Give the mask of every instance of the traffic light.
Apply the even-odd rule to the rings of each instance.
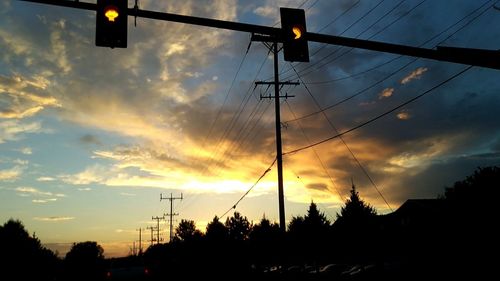
[[[96,39],[95,43],[97,46],[116,48],[127,48],[127,17],[128,19],[127,10],[127,0],[97,0],[96,27]]]
[[[307,33],[305,17],[305,13],[303,9],[280,8],[281,21],[282,27],[283,45],[284,57],[285,61],[304,62],[309,62],[309,58],[308,43],[306,33]]]

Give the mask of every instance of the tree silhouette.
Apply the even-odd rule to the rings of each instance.
[[[259,266],[269,266],[278,262],[276,257],[276,253],[282,251],[279,251],[282,239],[282,234],[278,224],[276,222],[272,222],[264,216],[263,216],[259,223],[253,226],[251,231],[249,235],[250,247],[250,251],[253,255],[252,257],[254,265]]]
[[[228,238],[228,230],[224,224],[220,222],[219,218],[216,215],[211,222],[207,224],[206,230],[205,237],[208,241],[214,242],[219,241],[219,242],[224,241]]]
[[[229,239],[237,241],[242,241],[248,239],[249,234],[251,230],[251,225],[246,217],[241,216],[240,212],[235,212],[234,215],[226,220],[225,225],[228,230]]]
[[[89,280],[97,280],[105,278],[104,255],[104,249],[96,242],[88,241],[86,242],[74,243],[70,250],[66,255],[64,260],[66,268],[67,277],[72,279]]]
[[[318,261],[324,255],[325,245],[329,241],[330,222],[322,212],[320,212],[317,206],[314,202],[310,203],[307,213],[304,217],[299,216],[297,217],[293,217],[289,225],[289,231],[288,233],[291,245],[296,245],[296,251],[289,254],[290,255],[296,255],[295,258],[301,260],[302,262],[313,263]]]
[[[192,220],[188,220],[182,219],[178,226],[176,227],[175,232],[175,238],[181,241],[190,241],[197,240],[201,239],[203,235],[202,232],[197,229],[196,228],[195,222]]]
[[[0,241],[1,245],[0,258],[0,274],[8,280],[27,280],[35,278],[38,280],[52,280],[56,276],[59,260],[55,254],[51,251],[42,246],[40,241],[36,238],[29,235],[21,221],[11,219],[2,226],[0,226]]]
[[[345,204],[341,209],[340,214],[337,212],[337,218],[332,227],[333,239],[337,241],[343,241],[335,247],[338,257],[349,263],[362,263],[372,259],[380,251],[375,247],[378,246],[375,233],[377,228],[376,223],[377,216],[375,209],[361,199],[353,183],[350,193],[350,197],[346,200]]]
[[[467,176],[465,180],[455,182],[454,186],[445,189],[444,198],[453,202],[468,202],[474,204],[487,201],[497,200],[500,193],[500,191],[498,187],[500,183],[500,167],[492,166],[494,167],[478,168],[471,176]]]
[[[373,207],[366,203],[359,197],[359,193],[357,192],[354,183],[350,192],[350,197],[346,201],[345,206],[341,208],[340,214],[337,213],[337,218],[336,223],[346,225],[356,225],[365,223],[376,216],[376,211]]]
[[[260,222],[252,227],[252,230],[249,235],[249,239],[255,242],[261,243],[265,243],[276,240],[279,237],[280,233],[279,225],[275,222],[271,223],[271,221],[264,216],[263,217]]]

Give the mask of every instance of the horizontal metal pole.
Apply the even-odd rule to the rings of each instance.
[[[429,59],[484,67],[496,69],[500,69],[500,51],[494,50],[469,49],[465,48],[439,47],[436,49],[428,49],[410,46],[373,41],[307,32],[304,37],[309,41],[377,51],[382,52]],[[282,42],[281,36],[282,32],[281,28],[270,27],[251,24],[219,20],[190,16],[128,8],[128,15],[145,18],[196,25],[253,33],[252,40],[257,41],[265,41],[269,39],[273,41]],[[23,1],[89,10],[96,10],[97,4],[83,2],[60,0],[21,0]]]
[[[403,45],[373,41],[329,35],[313,33],[307,33],[306,36],[307,40],[322,43],[331,44],[364,49],[383,52],[430,59],[434,60],[451,62],[485,67],[489,68],[500,69],[500,51],[475,49],[444,47],[439,47],[436,49],[428,49]]]
[[[91,10],[96,10],[97,5],[93,3],[80,2],[76,1],[56,0],[22,0],[20,1],[28,2],[32,2],[36,3],[53,5],[58,6],[74,8],[78,9]]]
[[[282,81],[278,83],[281,85],[300,85],[300,83],[298,82],[286,81]],[[259,81],[257,81],[256,83],[255,81],[255,85],[274,85],[275,83],[276,82]]]
[[[275,35],[281,32],[281,28],[270,27],[258,25],[243,23],[212,19],[191,16],[174,14],[170,13],[151,11],[132,8],[128,8],[127,12],[129,16],[167,21],[203,26],[218,28],[237,31],[262,34],[271,35]],[[23,1],[60,6],[80,9],[89,10],[96,10],[97,6],[96,4],[90,3],[71,1],[63,0],[20,0]]]

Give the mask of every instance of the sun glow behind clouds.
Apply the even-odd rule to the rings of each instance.
[[[248,46],[248,37],[239,33],[157,21],[140,22],[129,31],[129,48],[125,50],[94,48],[94,27],[89,20],[95,13],[37,5],[20,1],[4,1],[10,7],[0,10],[0,68],[5,70],[0,76],[0,175],[2,198],[0,212],[10,216],[9,198],[27,213],[23,220],[32,221],[52,235],[67,227],[65,236],[99,240],[109,247],[120,247],[124,255],[137,235],[130,231],[117,238],[115,229],[136,229],[150,224],[144,221],[154,213],[162,214],[164,206],[157,198],[162,191],[195,198],[197,202],[178,211],[185,219],[193,219],[201,228],[222,210],[226,210],[251,187],[275,156],[274,117],[271,106],[249,136],[253,138],[242,146],[235,136],[259,100],[251,98],[229,135],[223,135],[259,67],[268,52],[263,46],[252,45],[232,88],[228,91],[239,62]],[[421,179],[410,181],[397,199],[391,196],[400,189],[401,178],[417,175],[451,154],[479,148],[487,149],[498,129],[489,113],[498,108],[498,95],[492,94],[498,86],[497,77],[486,70],[473,69],[467,80],[457,79],[419,102],[348,135],[345,140],[393,206],[405,199],[405,190],[413,188],[417,195],[434,196],[417,188]],[[326,204],[320,208],[339,208],[353,178],[364,198],[378,208],[384,205],[341,142],[331,141],[316,148],[328,172],[323,170],[312,150],[285,157],[284,180],[287,216],[303,215],[310,201]],[[327,113],[342,131],[355,125],[405,99],[411,98],[452,71],[457,65],[421,60],[353,100],[368,105],[358,112],[350,101]],[[187,1],[145,1],[140,8],[218,19],[272,25],[279,19],[279,5],[299,6],[303,1]],[[271,218],[277,218],[277,199],[276,166],[248,194],[237,210],[257,222],[264,212]],[[394,64],[387,64],[354,79],[344,79],[331,84],[311,85],[310,89],[322,106],[326,106],[396,69]],[[327,81],[369,69],[386,60],[387,55],[370,52],[347,53],[335,66],[336,71],[316,71],[304,80]],[[307,13],[311,26],[321,27],[331,19],[331,11],[341,12],[346,6],[338,1],[318,1]],[[320,114],[301,124],[311,141],[321,140],[333,132]],[[284,149],[299,147],[307,142],[295,123],[283,131]],[[302,87],[297,87],[290,103],[296,113],[311,112],[311,100]],[[438,21],[419,22],[419,26],[436,34],[445,26],[440,15]],[[473,40],[480,46],[487,41],[493,44],[500,37],[496,29],[487,34],[475,32],[474,36],[489,36],[492,40]],[[257,78],[262,79],[272,75],[272,60],[267,60]],[[208,131],[227,92],[228,99],[210,136]],[[475,24],[471,24],[455,40],[471,40]],[[402,37],[395,28],[384,31],[386,38],[395,42]],[[71,220],[57,214],[78,216],[78,223],[52,224],[45,222]],[[454,11],[461,15],[474,5],[471,1],[466,8],[457,5],[445,12]],[[402,18],[400,27],[405,30],[416,23]],[[443,12],[438,9],[425,9],[426,18]],[[421,33],[416,32],[413,40],[424,43]],[[452,137],[467,132],[462,143]],[[125,221],[120,225],[110,226],[109,221]],[[463,98],[462,91],[478,94]],[[55,134],[43,134],[48,128],[54,128]],[[424,5],[437,6],[439,1],[429,1]],[[65,213],[69,205],[76,210],[70,214]],[[119,245],[105,241],[130,241]],[[469,83],[478,76],[481,83]],[[438,182],[436,190],[448,183]],[[130,210],[132,214],[123,214],[120,210]],[[339,19],[339,24],[345,24],[347,19]],[[414,16],[423,15],[417,9]]]

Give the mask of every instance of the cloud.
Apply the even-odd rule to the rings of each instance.
[[[86,144],[100,145],[102,144],[100,140],[99,140],[97,136],[92,135],[88,134],[87,134],[79,138],[81,143]]]
[[[51,217],[34,217],[33,219],[38,221],[53,222],[62,222],[72,220],[76,219],[74,218],[76,217],[62,216],[53,216]]]
[[[125,196],[136,196],[136,194],[131,193],[121,192],[120,195]]]
[[[29,161],[27,160],[20,159],[17,159],[13,160],[13,163],[17,165],[24,166],[28,165],[29,163]]]
[[[396,115],[398,119],[403,120],[407,120],[411,118],[411,116],[409,112],[407,111],[402,111],[398,113],[396,114],[398,115]]]
[[[387,98],[392,96],[394,92],[394,88],[387,88],[383,90],[379,95],[379,99]]]
[[[419,67],[413,71],[408,75],[402,79],[401,79],[400,83],[403,84],[403,85],[408,83],[415,79],[420,79],[420,78],[423,74],[425,72],[429,69],[424,67]]]
[[[33,133],[37,133],[46,132],[42,128],[41,123],[37,121],[33,122],[22,122],[18,120],[8,120],[0,122],[0,144],[9,141],[16,141],[22,138],[24,134]]]
[[[23,167],[19,166],[15,166],[9,169],[0,170],[0,181],[14,181],[18,179],[21,175],[24,169]]]
[[[33,203],[43,203],[54,202],[58,200],[58,198],[62,198],[67,196],[66,195],[61,193],[55,193],[44,191],[31,187],[18,187],[14,190],[18,193],[18,195],[25,197],[31,196],[38,197],[38,198],[32,200]],[[49,197],[51,198],[46,198]]]
[[[24,147],[18,150],[23,154],[27,155],[31,155],[33,152],[31,147]]]
[[[51,198],[49,199],[33,199],[32,202],[35,203],[43,203],[41,204],[45,203],[57,201],[57,198]]]
[[[37,178],[37,181],[43,182],[54,181],[56,180],[56,178],[44,176],[42,177]]]
[[[62,175],[58,176],[63,182],[76,185],[85,185],[93,183],[102,183],[105,179],[107,174],[110,172],[104,167],[96,164],[95,166],[89,167],[85,170],[79,173],[71,175]]]
[[[272,6],[262,6],[255,8],[253,11],[254,14],[264,17],[271,18],[277,18],[278,12],[276,11],[276,7]]]
[[[326,184],[322,183],[312,183],[305,186],[309,189],[310,189],[318,191],[324,191],[329,192],[329,190]]]
[[[0,101],[3,105],[0,109],[0,118],[9,119],[21,119],[34,116],[35,115],[47,107],[61,107],[61,105],[57,99],[47,94],[47,89],[50,85],[50,81],[42,75],[36,75],[31,78],[27,78],[17,74],[9,77],[0,75]]]
[[[3,127],[14,128],[7,134],[0,124],[0,142],[18,140],[30,134],[41,131],[41,124],[33,121],[49,116],[63,125],[85,130],[72,136],[84,144],[99,145],[90,155],[96,165],[80,166],[74,173],[52,177],[39,177],[40,181],[60,179],[82,191],[91,190],[90,185],[170,188],[209,193],[232,193],[245,192],[269,165],[275,155],[274,118],[272,106],[251,97],[238,118],[233,119],[247,90],[253,88],[253,76],[268,53],[264,48],[253,44],[224,106],[218,115],[222,102],[248,43],[247,34],[159,21],[138,22],[138,26],[129,32],[129,49],[94,48],[94,27],[87,20],[94,16],[89,12],[47,12],[40,7],[39,17],[26,18],[20,22],[13,19],[18,14],[7,14],[4,21],[10,21],[13,25],[0,25],[0,61],[17,73],[0,75],[0,113],[9,123]],[[492,74],[474,68],[464,80],[457,79],[392,117],[385,118],[346,135],[345,140],[377,184],[387,193],[398,192],[397,181],[418,174],[436,161],[485,147],[499,134],[494,113],[500,104],[494,92],[497,78]],[[325,113],[342,130],[353,127],[385,110],[375,99],[383,99],[387,105],[417,95],[427,83],[434,83],[452,71],[450,64],[430,65],[435,74],[422,76],[428,69],[422,67],[388,80],[384,90],[371,90]],[[141,8],[230,20],[237,19],[268,22],[279,19],[279,6],[297,6],[304,1],[264,1],[244,3],[232,1],[188,1],[179,2],[161,1],[146,1]],[[333,188],[312,151],[304,151],[284,159],[309,184],[305,187],[291,175],[285,180],[287,200],[308,204],[313,196],[331,204],[343,202],[336,192],[322,192]],[[359,182],[360,190],[371,201],[380,203],[379,195],[371,192],[370,184],[341,142],[331,141],[316,148],[341,194],[347,194],[352,176]],[[310,89],[322,106],[331,105],[395,70],[392,63],[365,73],[354,80],[345,79],[334,84],[310,85]],[[372,52],[355,50],[336,60],[335,67],[310,73],[316,81],[325,81],[366,70],[393,57]],[[323,116],[319,114],[306,119],[301,125],[312,142],[334,135]],[[283,133],[284,151],[308,144],[297,123],[291,123]],[[296,98],[288,100],[297,115],[317,110],[302,86],[295,87]],[[319,11],[334,11],[338,15],[352,4],[347,1],[319,1],[315,8]],[[270,194],[275,188],[275,178],[270,174],[252,191],[251,196]],[[332,17],[309,17],[311,31],[325,25]],[[258,77],[272,75],[271,60],[267,60]],[[98,135],[84,133],[102,131],[110,145],[104,148]],[[407,38],[417,41],[424,38],[402,32],[401,43]],[[404,95],[395,93],[393,85],[406,84]],[[249,116],[254,109],[264,117],[257,122]],[[458,134],[464,138],[459,142],[440,142],[439,138],[457,140]],[[247,122],[256,127],[254,131],[241,130]],[[239,132],[249,133],[244,144],[238,137]],[[338,24],[327,31],[336,34],[342,30]],[[473,77],[489,78],[483,83],[475,83]],[[282,109],[284,117],[291,114],[284,105]],[[426,83],[409,83],[419,78]],[[428,30],[437,30],[438,26],[428,26]],[[298,72],[307,66],[298,64]],[[464,94],[464,88],[476,95]],[[245,5],[246,13],[242,12],[241,5]]]

